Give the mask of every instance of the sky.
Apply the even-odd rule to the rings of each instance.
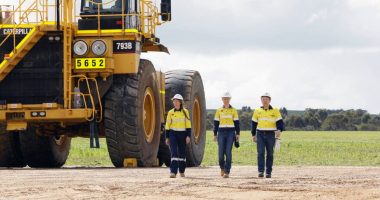
[[[157,70],[167,71],[175,69],[195,69],[201,73],[205,88],[207,108],[216,108],[221,106],[221,94],[228,90],[233,96],[231,104],[235,107],[250,106],[254,108],[260,106],[260,96],[267,91],[272,94],[272,104],[277,107],[285,107],[291,110],[301,110],[307,108],[348,109],[364,109],[374,114],[380,114],[380,86],[378,80],[380,76],[380,0],[215,0],[172,0],[173,21],[160,26],[156,34],[169,49],[171,54],[157,53],[144,54],[143,57],[152,61]],[[159,5],[160,0],[151,0]],[[12,0],[4,0],[6,4]]]
[[[277,107],[285,107],[292,110],[299,110],[307,108],[350,109],[364,109],[374,114],[380,114],[380,0],[230,0],[179,0],[172,1],[173,21],[160,26],[157,34],[163,44],[169,48],[171,54],[151,53],[143,56],[153,61],[157,69],[164,71],[175,69],[195,69],[201,73],[205,88],[207,108],[216,108],[221,106],[220,94],[229,90],[233,96],[231,104],[239,108],[246,105],[253,107],[260,106],[260,95],[268,91],[272,96],[272,104]]]

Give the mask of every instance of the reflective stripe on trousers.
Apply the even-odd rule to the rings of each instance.
[[[186,157],[185,159],[181,158],[172,157],[171,160],[172,161],[181,161],[186,162]]]

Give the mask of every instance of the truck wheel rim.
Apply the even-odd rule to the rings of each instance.
[[[156,116],[154,95],[153,94],[153,90],[149,87],[148,87],[145,92],[144,96],[143,107],[143,124],[146,142],[151,143],[153,139],[154,133],[155,123],[156,119],[155,118]]]
[[[197,96],[194,101],[193,108],[193,117],[192,115],[193,121],[193,127],[192,127],[195,139],[195,143],[198,144],[201,138],[201,110],[200,106],[199,99]]]
[[[64,143],[65,137],[66,136],[62,135],[60,136],[55,136],[54,139],[55,143],[59,146],[60,146]]]

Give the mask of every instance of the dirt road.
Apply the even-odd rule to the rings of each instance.
[[[45,169],[41,170],[31,169],[15,169],[11,170],[5,169],[0,169],[0,199],[150,199],[187,199],[211,199],[215,200],[228,199],[343,199],[380,199],[380,168],[362,167],[276,167],[272,179],[257,179],[255,168],[251,167],[237,167],[233,166],[230,179],[224,179],[218,176],[219,171],[218,167],[196,168],[187,169],[187,178],[168,179],[168,168],[127,169],[99,168],[90,169],[86,168]]]

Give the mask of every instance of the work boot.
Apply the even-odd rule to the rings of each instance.
[[[170,178],[176,178],[176,174],[172,173],[170,173]]]
[[[266,178],[271,178],[271,174],[266,174]]]
[[[185,177],[185,173],[180,173],[181,178],[182,177]]]
[[[264,177],[264,173],[263,172],[259,172],[258,176],[259,178],[263,178]]]
[[[229,178],[229,173],[225,173],[223,177],[224,178]]]
[[[223,169],[221,169],[220,175],[223,177],[225,173]]]

